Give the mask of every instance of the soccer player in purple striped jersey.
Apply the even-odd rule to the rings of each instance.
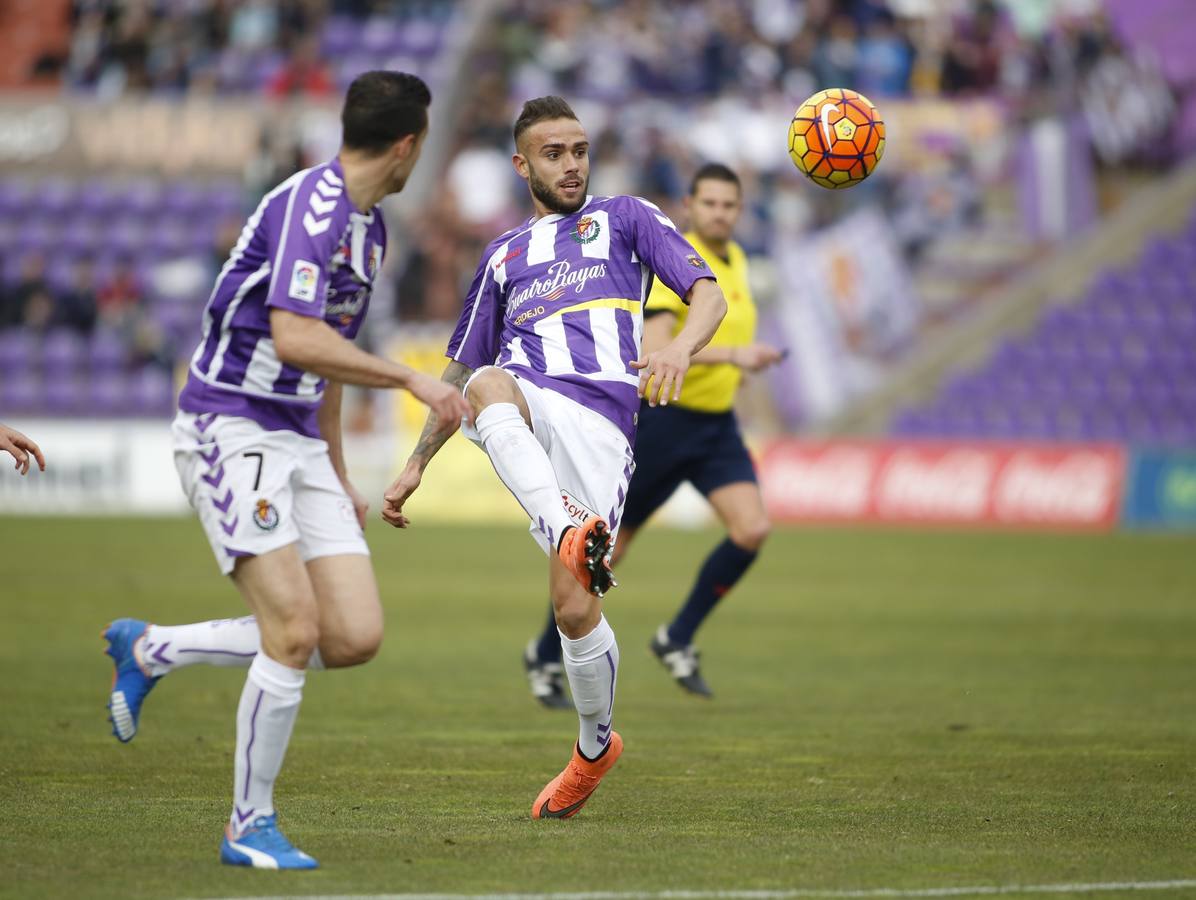
[[[562,643],[564,663],[581,726],[569,765],[541,791],[532,806],[532,818],[569,818],[577,813],[621,754],[623,740],[611,727],[619,655],[614,633],[602,614],[601,597],[614,584],[608,561],[633,468],[632,447],[640,398],[663,405],[678,396],[691,357],[709,341],[726,311],[726,302],[707,265],[655,205],[638,198],[588,196],[589,142],[571,107],[558,96],[528,100],[515,124],[514,167],[528,183],[536,215],[493,241],[484,252],[446,355],[450,358],[442,380],[461,388],[476,417],[463,431],[486,452],[500,478],[530,516],[532,534],[549,558],[549,586]],[[643,306],[654,278],[659,278],[691,307],[686,323],[669,343],[652,353],[642,354]],[[398,528],[409,524],[401,509],[446,436],[434,411],[409,461],[384,498],[383,518]]]
[[[429,406],[449,434],[471,410],[454,387],[357,348],[351,341],[361,326],[387,243],[379,201],[402,189],[417,161],[427,128],[430,93],[419,77],[375,70],[352,82],[342,111],[343,143],[337,158],[295,174],[261,199],[222,270],[203,314],[203,330],[174,421],[175,460],[184,490],[199,516],[222,573],[231,576],[253,616],[178,626],[160,626],[133,619],[118,619],[104,632],[116,669],[109,705],[115,737],[126,742],[136,734],[143,700],[159,678],[182,666],[197,663],[249,667],[237,712],[233,807],[219,856],[225,864],[275,869],[315,869],[316,860],[291,845],[278,829],[272,795],[302,696],[306,669],[353,666],[372,659],[382,638],[382,611],[364,537],[366,502],[348,480],[341,445],[340,405],[343,384],[406,389]]]

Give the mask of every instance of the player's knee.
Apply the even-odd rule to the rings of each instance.
[[[351,634],[347,635],[340,641],[337,649],[338,665],[344,667],[360,665],[367,663],[375,657],[382,643],[382,628],[360,629]]]
[[[288,660],[305,661],[309,659],[319,643],[320,634],[318,624],[314,618],[300,617],[295,617],[285,623],[278,638],[279,648]]]
[[[767,518],[762,517],[739,525],[731,529],[729,536],[732,542],[743,549],[753,552],[759,551],[769,536],[772,527]]]
[[[471,380],[465,397],[476,414],[491,403],[506,402],[515,402],[517,389],[510,375],[497,368],[490,368],[479,373]]]
[[[575,640],[586,635],[593,629],[595,622],[595,617],[588,598],[576,598],[570,597],[555,607],[555,616],[558,627],[568,638]]]

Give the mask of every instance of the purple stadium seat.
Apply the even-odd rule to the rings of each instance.
[[[403,46],[404,39],[403,32],[409,31],[409,27],[402,27],[399,22],[388,16],[374,16],[367,20],[360,30],[359,50],[366,53],[375,54],[381,54],[392,53]]]
[[[102,328],[96,330],[91,337],[88,349],[88,364],[92,372],[98,375],[118,371],[124,368],[128,360],[128,351],[122,339],[114,332]]]
[[[75,333],[64,329],[56,329],[47,334],[42,343],[42,366],[47,381],[74,373],[87,358],[85,341]]]
[[[40,214],[51,216],[60,216],[73,210],[78,194],[77,186],[74,181],[58,177],[44,179],[37,185],[36,204],[35,210]]]
[[[191,181],[176,181],[168,186],[163,195],[160,210],[163,217],[177,217],[181,219],[187,219],[203,206],[203,199],[204,189],[201,184]]]
[[[132,217],[123,217],[113,223],[106,233],[104,239],[105,249],[120,256],[131,256],[141,249],[147,237],[147,230],[140,219]]]
[[[13,412],[27,413],[40,410],[42,403],[42,388],[40,380],[26,372],[0,379],[0,406],[6,413]]]
[[[88,383],[87,403],[89,411],[99,416],[123,414],[128,408],[128,383],[123,373],[115,372],[95,373]]]
[[[155,219],[159,216],[165,194],[164,186],[156,180],[142,179],[130,183],[126,186],[121,199],[121,206],[127,216],[143,221],[150,219]]]
[[[95,218],[108,216],[120,203],[118,188],[109,180],[104,178],[97,178],[83,182],[79,187],[76,199],[76,209],[79,214]]]
[[[59,236],[59,247],[62,253],[73,256],[81,256],[93,254],[99,247],[103,237],[102,229],[97,227],[90,219],[72,218],[64,228]]]
[[[80,383],[73,376],[52,377],[48,372],[44,382],[41,402],[42,408],[48,413],[55,415],[63,415],[75,412],[86,408],[87,395],[83,391]]]
[[[172,258],[184,255],[188,248],[188,234],[184,223],[172,218],[160,223],[147,234],[144,247],[160,259],[165,258]]]
[[[23,329],[13,329],[0,332],[0,381],[29,372],[34,365],[40,361],[40,349],[36,337]]]
[[[57,226],[52,220],[36,219],[29,222],[20,234],[21,249],[27,252],[34,252],[48,254],[54,250],[59,230]]]
[[[361,29],[360,23],[357,19],[347,16],[330,16],[325,23],[321,44],[325,58],[340,58],[348,56],[357,48]]]
[[[169,414],[173,407],[173,384],[169,374],[154,366],[145,366],[132,376],[129,393],[129,411],[135,414],[149,416],[160,416]]]
[[[21,216],[35,204],[35,188],[32,182],[24,178],[8,178],[0,180],[0,216]]]

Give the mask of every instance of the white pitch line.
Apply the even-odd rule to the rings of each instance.
[[[1160,891],[1196,888],[1196,879],[1179,880],[1017,885],[996,885],[908,889],[888,888],[833,890],[809,889],[771,890],[584,892],[482,894],[416,893],[376,895],[303,895],[301,900],[852,900],[856,898],[925,898],[1041,894],[1057,894],[1125,891]],[[226,898],[224,900],[292,900],[296,895],[282,896]]]

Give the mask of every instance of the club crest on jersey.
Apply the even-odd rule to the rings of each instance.
[[[277,527],[280,521],[280,516],[276,507],[264,498],[259,498],[256,503],[253,519],[254,523],[263,531],[272,531]]]
[[[686,258],[689,264],[696,269],[701,269],[706,268],[706,263],[698,254],[689,254]]]
[[[570,237],[578,244],[589,244],[598,238],[601,232],[601,227],[598,221],[592,217],[587,215],[580,218],[577,222],[574,228],[570,233]]]

